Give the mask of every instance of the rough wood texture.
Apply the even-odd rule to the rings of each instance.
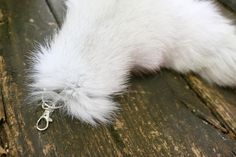
[[[215,124],[208,121],[207,119],[211,119],[211,113],[204,106],[204,105],[191,90],[182,78],[175,73],[167,71],[161,71],[158,76],[147,78],[133,82],[128,94],[122,97],[121,103],[123,110],[120,117],[116,122],[115,128],[126,146],[127,152],[132,156],[148,156],[155,156],[156,153],[159,156],[197,156],[196,152],[200,153],[200,156],[216,156],[220,154],[224,156],[231,156],[235,148],[235,141],[231,139],[228,135],[222,132]],[[225,143],[223,139],[227,139]]]
[[[191,85],[197,93],[202,99],[209,108],[211,108],[212,112],[215,113],[216,117],[217,115],[223,124],[224,123],[225,126],[234,133],[234,137],[236,134],[236,109],[235,105],[230,103],[215,89],[206,84],[195,76],[194,75],[190,75],[189,74],[188,79]]]
[[[121,111],[113,125],[94,128],[81,123],[77,120],[72,120],[65,115],[58,113],[53,114],[54,121],[46,132],[38,132],[34,126],[37,119],[42,113],[41,107],[35,108],[25,104],[23,100],[25,93],[25,84],[23,84],[25,77],[24,69],[27,67],[24,56],[32,49],[35,41],[42,42],[44,37],[50,34],[61,25],[65,9],[63,3],[64,0],[33,0],[35,1],[25,0],[18,1],[10,0],[0,0],[0,87],[1,91],[0,104],[0,156],[56,156],[160,156],[236,156],[236,134],[235,130],[236,126],[236,93],[234,89],[221,88],[209,85],[197,77],[191,74],[183,76],[171,71],[163,70],[157,74],[150,76],[145,76],[132,79],[130,89],[121,96],[117,98],[121,105]]]

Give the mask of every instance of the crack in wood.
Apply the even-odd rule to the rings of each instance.
[[[187,108],[187,109],[191,111],[191,113],[203,121],[217,129],[221,132],[225,134],[229,134],[229,131],[218,121],[210,117],[203,113],[199,110],[197,110],[193,108],[189,105],[183,101],[180,102]]]
[[[236,157],[236,152],[234,151],[232,151],[233,157]]]
[[[0,156],[2,157],[7,155],[7,151],[2,147],[0,147]]]
[[[231,106],[219,92],[215,90],[211,89],[211,87],[209,87],[204,83],[198,77],[193,74],[190,74],[184,77],[186,81],[190,87],[197,95],[200,100],[209,108],[212,113],[218,120],[221,124],[221,126],[225,127],[229,133],[227,133],[235,139],[236,139],[236,118],[230,111]]]
[[[57,13],[54,9],[53,5],[52,5],[51,1],[47,0],[45,0],[46,3],[51,13],[57,24],[59,28],[61,28],[63,21],[62,23],[63,19],[60,15],[57,14]],[[64,9],[66,8],[64,5],[63,9],[63,13],[65,10]]]
[[[61,27],[61,23],[60,23],[58,18],[53,9],[49,1],[47,0],[44,1],[46,2],[48,7],[54,18],[59,28]]]
[[[4,101],[2,92],[2,88],[0,88],[0,125],[6,121],[6,112],[4,104],[3,100]]]

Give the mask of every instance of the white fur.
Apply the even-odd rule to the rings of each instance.
[[[131,70],[135,68],[143,68],[147,70],[156,70],[162,67],[171,68],[183,73],[191,71],[196,72],[209,81],[214,82],[220,85],[232,86],[236,86],[236,32],[230,21],[221,15],[210,1],[182,0],[68,0],[67,4],[68,8],[67,15],[64,23],[60,31],[56,34],[51,42],[47,44],[51,46],[42,47],[32,60],[34,60],[32,77],[34,81],[31,85],[33,89],[32,94],[40,99],[42,93],[50,99],[55,99],[55,93],[65,104],[65,108],[69,114],[91,124],[96,124],[97,121],[106,122],[111,118],[113,112],[117,107],[110,97],[124,90],[126,81]]]

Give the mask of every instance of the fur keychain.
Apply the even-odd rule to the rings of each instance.
[[[42,108],[46,111],[41,118],[46,120],[49,124],[50,120],[50,115],[54,110],[60,107],[70,115],[90,124],[94,125],[98,122],[109,122],[117,108],[117,103],[112,100],[111,96],[118,94],[125,89],[130,71],[137,69],[144,69],[148,71],[155,71],[163,67],[170,68],[182,73],[186,73],[191,71],[197,73],[210,82],[223,86],[236,86],[236,31],[230,20],[227,19],[221,15],[214,4],[208,1],[184,0],[67,0],[67,14],[63,26],[46,45],[39,48],[32,59],[33,65],[31,76],[33,82],[31,85],[33,99],[43,101]]]

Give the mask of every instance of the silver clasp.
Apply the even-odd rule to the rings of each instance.
[[[52,122],[52,118],[51,120],[50,115],[53,111],[49,109],[46,109],[43,114],[38,120],[36,124],[36,126],[39,131],[43,131],[47,129],[49,125],[50,122]],[[45,122],[46,123],[44,127],[40,127],[40,123],[42,123]]]
[[[58,98],[54,100],[45,100],[43,94],[42,96],[42,100],[41,98],[42,103],[41,106],[44,111],[44,113],[40,117],[37,122],[36,125],[37,130],[41,131],[45,131],[48,127],[50,123],[51,122],[53,121],[51,117],[50,117],[51,115],[54,111],[55,110],[63,107],[63,105],[60,101],[60,98]],[[45,89],[44,90],[45,92]],[[43,125],[40,125],[41,124]]]
[[[55,103],[52,103],[52,105],[47,104],[43,99],[42,104],[42,109],[44,109],[44,113],[43,114],[38,120],[36,124],[36,126],[37,130],[41,131],[45,131],[48,127],[50,122],[52,122],[53,121],[51,117],[50,117],[52,113],[53,113],[55,109],[58,109],[63,107],[63,105],[57,106],[56,107]],[[40,123],[45,123],[45,125],[41,127],[40,128]]]
[[[42,109],[43,109],[45,110],[43,114],[38,120],[36,124],[36,128],[40,131],[43,131],[47,129],[49,125],[50,122],[52,122],[52,119],[50,117],[51,113],[57,108],[53,108],[55,107],[48,105],[43,99],[42,105]],[[45,122],[45,126],[44,127],[40,127],[40,123],[42,123]]]

